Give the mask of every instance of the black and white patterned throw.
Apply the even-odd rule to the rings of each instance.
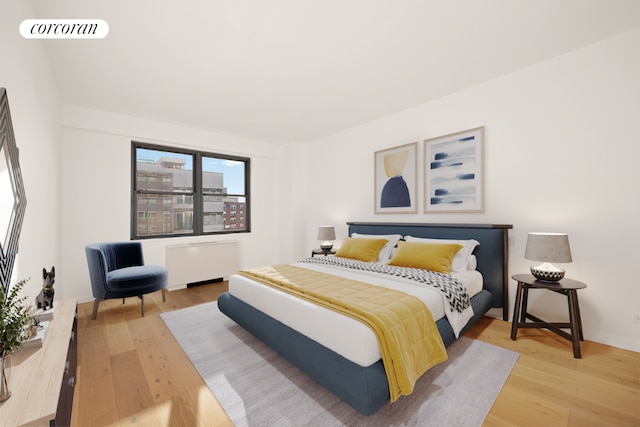
[[[366,262],[340,257],[312,257],[299,261],[302,263],[333,266],[351,270],[356,270],[384,274],[411,280],[434,288],[440,292],[445,298],[452,310],[461,313],[470,307],[470,298],[465,288],[459,280],[449,275],[444,274],[421,269],[395,266],[379,263],[374,263]]]

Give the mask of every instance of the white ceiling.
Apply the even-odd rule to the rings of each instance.
[[[308,141],[420,104],[640,26],[640,0],[228,0],[46,0],[34,0],[34,7],[39,18],[82,18],[105,19],[111,30],[103,40],[45,40],[64,102],[222,132],[272,142]]]

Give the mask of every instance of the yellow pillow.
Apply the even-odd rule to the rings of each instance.
[[[339,257],[354,259],[367,262],[373,262],[377,261],[379,252],[389,240],[385,239],[358,238],[348,237],[343,240],[342,245],[335,255]]]
[[[399,242],[396,253],[389,263],[390,265],[423,269],[442,273],[451,274],[452,261],[455,255],[463,246],[456,244],[438,244],[411,242]]]

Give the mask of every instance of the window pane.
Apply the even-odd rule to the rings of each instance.
[[[241,230],[246,230],[247,226],[245,213],[246,201],[246,197],[226,197],[224,201],[224,228],[226,231]]]
[[[137,236],[144,237],[159,235],[169,235],[190,234],[194,232],[193,225],[193,205],[192,200],[193,196],[183,195],[143,194],[137,194],[137,215],[136,220]]]
[[[203,156],[202,159],[203,183],[203,194],[217,194],[221,188],[225,194],[238,195],[246,195],[245,184],[245,162],[241,161],[219,158]]]
[[[203,232],[217,232],[224,231],[224,222],[223,218],[222,213],[216,212],[204,212],[203,217]]]
[[[136,190],[186,192],[193,192],[193,156],[191,155],[155,150],[144,148],[136,148]]]
[[[247,228],[244,218],[245,194],[245,163],[241,161],[203,156],[202,160],[203,188],[203,232],[246,230]]]

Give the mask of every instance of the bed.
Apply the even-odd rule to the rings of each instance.
[[[293,297],[261,285],[244,276],[235,274],[229,278],[229,291],[219,297],[218,306],[221,311],[356,410],[365,415],[373,414],[390,399],[389,385],[382,361],[370,346],[371,337],[350,336],[342,315],[335,313],[324,313],[322,308],[309,302],[297,300]],[[472,313],[463,325],[452,325],[447,315],[433,313],[435,324],[445,346],[449,346],[471,326],[491,309],[502,309],[502,318],[507,321],[508,301],[507,245],[509,225],[483,224],[440,224],[349,222],[349,237],[398,235],[415,239],[448,239],[478,242],[467,262],[473,263],[469,276],[479,275],[481,286],[474,290],[470,299]],[[305,268],[324,270],[324,267],[309,266],[305,264]],[[363,281],[363,276],[354,273],[354,279]],[[370,279],[377,284],[378,277]],[[367,327],[353,325],[354,329]],[[363,273],[369,277],[377,274]]]

